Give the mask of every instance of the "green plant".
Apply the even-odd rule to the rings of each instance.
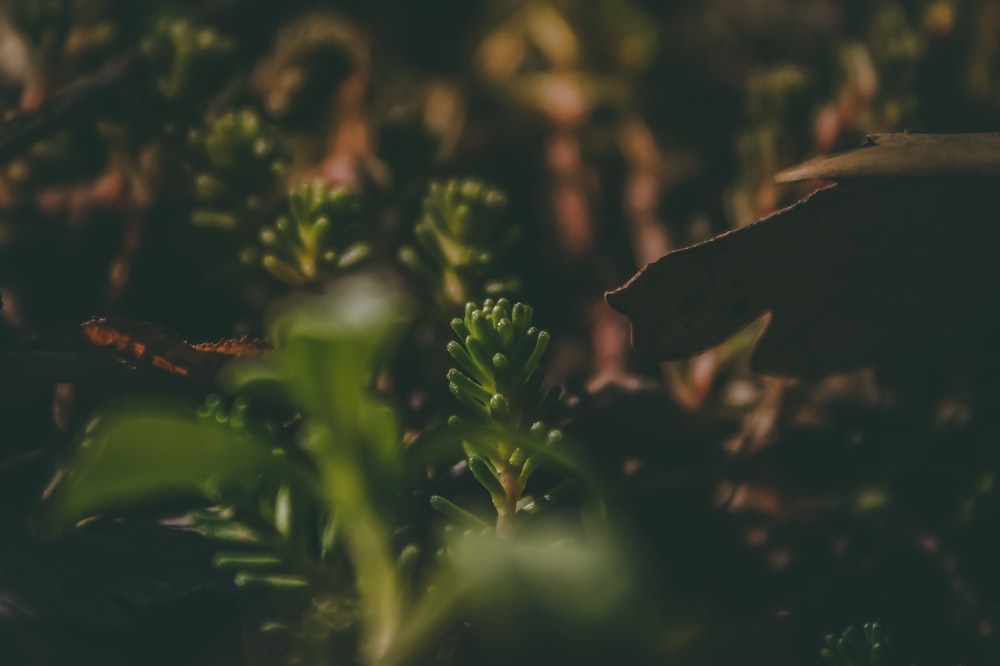
[[[865,623],[860,631],[856,626],[849,626],[840,636],[828,635],[825,639],[826,646],[821,650],[821,656],[831,666],[885,666],[890,663],[889,658],[891,641],[881,625],[877,623]]]
[[[194,129],[189,132],[188,140],[196,154],[196,171],[193,180],[196,205],[192,215],[192,222],[197,225],[233,230],[255,230],[269,211],[278,190],[283,183],[287,166],[277,146],[274,135],[254,110],[243,109],[208,118],[203,129]]]
[[[399,252],[400,260],[422,278],[439,300],[450,307],[461,306],[471,299],[514,292],[517,287],[517,280],[497,276],[504,253],[509,250],[519,233],[517,228],[503,225],[503,216],[507,206],[507,197],[502,191],[476,180],[467,179],[431,183],[423,202],[423,213],[413,229],[421,252],[406,245]]]
[[[278,218],[274,225],[261,230],[260,237],[264,250],[261,262],[264,268],[281,281],[292,286],[315,284],[327,277],[331,269],[342,269],[353,265],[365,258],[371,251],[366,243],[356,240],[360,225],[360,207],[355,196],[346,188],[333,188],[318,180],[299,186],[290,193],[288,205],[289,213]]]
[[[550,339],[548,332],[532,326],[533,310],[520,302],[512,307],[508,299],[486,299],[481,306],[467,303],[464,318],[452,320],[452,328],[461,342],[451,341],[447,346],[448,353],[459,367],[448,371],[449,390],[464,408],[466,417],[476,422],[490,422],[501,427],[489,433],[462,439],[470,471],[489,493],[497,514],[497,532],[508,533],[513,529],[519,512],[529,514],[538,507],[523,497],[527,482],[545,456],[545,450],[557,445],[562,438],[560,430],[546,428],[543,419],[561,392],[554,386],[547,392],[542,391],[543,374],[540,365]],[[529,448],[518,445],[528,437],[536,445]],[[451,426],[461,423],[460,417],[451,417]],[[442,498],[434,500],[439,507],[447,506]]]
[[[775,381],[752,372],[746,359],[767,318],[716,348],[665,368],[631,350],[625,323],[610,317],[598,293],[655,256],[699,241],[806,195],[818,182],[778,188],[774,171],[855,145],[870,131],[990,131],[1000,109],[1000,17],[992,0],[622,2],[618,0],[336,3],[235,0],[17,0],[2,8],[0,284],[9,310],[0,321],[0,490],[0,662],[18,664],[237,663],[242,655],[307,664],[716,664],[735,653],[714,638],[736,635],[740,660],[779,666],[819,662],[815,637],[773,642],[774,635],[873,607],[909,631],[907,651],[926,663],[990,663],[998,618],[997,454],[995,330],[969,325],[969,344],[904,345],[931,322],[964,339],[965,319],[916,317],[881,339],[900,352],[900,365],[813,381]],[[800,279],[810,243],[785,243],[792,270],[758,261],[743,280],[726,280],[732,261],[698,263],[668,285],[673,294],[700,275],[732,294],[761,279],[769,295]],[[868,228],[855,239],[830,231],[891,278],[892,258],[916,247],[957,247],[954,223],[872,244]],[[840,281],[804,307],[814,323],[779,341],[792,352],[817,335],[865,321],[831,312],[871,298],[837,297],[862,279]],[[380,259],[402,258],[406,277],[345,282],[335,298],[325,282],[355,275],[365,241]],[[837,666],[886,661],[859,626],[825,646]],[[37,518],[40,531],[75,531],[60,543],[41,543],[18,528],[54,467],[63,475]],[[153,631],[99,630],[92,600]],[[382,334],[380,314],[406,311],[373,359],[357,359]],[[158,538],[194,553],[178,578]],[[298,187],[304,174],[349,183],[357,197],[321,185]],[[518,297],[538,306],[517,346]],[[565,336],[557,351],[526,333],[535,325]],[[989,268],[991,243],[982,243],[961,266]],[[206,342],[231,333],[252,335],[267,346]],[[970,304],[990,303],[989,279],[982,292],[955,292]],[[448,178],[466,171],[502,182],[509,195],[479,180]],[[138,608],[140,587],[172,600]],[[170,658],[159,642],[190,645],[188,658]],[[163,386],[171,396],[105,400]],[[568,385],[566,400],[544,399],[551,380]],[[229,353],[245,355],[219,381],[216,370]],[[97,312],[111,316],[99,330],[76,325]],[[677,651],[643,659],[647,639]],[[533,281],[529,296],[517,294],[511,275]],[[269,325],[260,315],[296,293]],[[605,514],[591,510],[603,496],[615,499]]]
[[[406,303],[385,281],[366,273],[334,284],[322,295],[294,299],[271,320],[270,333],[275,349],[268,357],[237,362],[227,369],[227,384],[242,396],[230,402],[214,395],[198,410],[148,400],[113,404],[92,419],[62,479],[36,518],[40,530],[57,535],[86,518],[136,508],[188,502],[206,507],[195,514],[198,529],[226,545],[215,557],[216,565],[234,572],[236,583],[247,589],[264,589],[284,600],[274,608],[292,608],[264,625],[282,633],[297,647],[291,654],[302,663],[331,663],[356,653],[363,664],[404,664],[431,647],[436,637],[464,614],[493,606],[493,595],[504,589],[503,604],[545,603],[565,614],[599,619],[611,604],[622,603],[628,578],[601,579],[597,571],[613,566],[620,554],[607,533],[583,543],[569,532],[554,541],[551,534],[502,543],[488,529],[463,530],[435,545],[393,538],[400,526],[399,497],[406,495],[412,464],[403,449],[397,411],[372,387],[411,315]],[[522,452],[510,469],[526,479],[539,453],[559,436],[516,427],[537,410],[538,362],[548,337],[530,328],[530,309],[501,302],[468,317],[473,349],[485,336],[500,335],[491,344],[518,364],[507,378],[490,384],[512,407],[494,409],[489,421],[460,432],[478,466],[502,453],[506,461]],[[277,428],[254,416],[254,403],[297,414],[293,426]],[[539,584],[512,598],[509,593],[524,576]],[[517,334],[507,337],[508,326],[518,326]],[[421,554],[437,551],[435,559]]]
[[[66,529],[82,517],[131,506],[183,500],[206,503],[217,508],[198,514],[201,530],[244,546],[238,551],[219,553],[216,563],[235,570],[240,585],[291,588],[310,585],[310,594],[326,598],[344,596],[351,585],[344,558],[351,561],[360,601],[357,615],[362,618],[362,642],[378,652],[400,620],[401,593],[389,538],[388,520],[394,484],[402,465],[398,428],[392,408],[369,390],[381,360],[407,318],[405,306],[373,282],[355,282],[281,312],[270,327],[277,351],[268,359],[233,367],[232,383],[250,395],[280,395],[296,407],[302,419],[294,435],[252,425],[244,398],[228,410],[213,398],[196,414],[157,403],[119,404],[93,419],[70,470],[42,513],[40,524],[51,530]],[[130,446],[137,436],[147,442],[140,448]]]
[[[182,19],[162,19],[156,23],[149,35],[142,40],[140,48],[152,76],[152,87],[162,99],[181,108],[194,102],[211,96],[218,92],[219,83],[227,78],[233,66],[232,58],[236,47],[234,40],[210,28],[196,25]]]

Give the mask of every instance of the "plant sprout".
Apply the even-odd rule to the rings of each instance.
[[[260,237],[264,250],[262,264],[265,269],[281,281],[292,286],[301,286],[318,283],[332,270],[350,267],[365,258],[371,251],[366,243],[355,241],[360,225],[360,207],[356,197],[344,187],[332,188],[320,181],[314,181],[300,186],[292,191],[289,197],[288,214],[280,216],[274,225],[261,230]]]
[[[509,293],[517,289],[516,279],[498,277],[499,265],[518,235],[518,228],[503,225],[503,216],[507,206],[507,197],[502,191],[476,180],[454,180],[444,183],[434,182],[430,186],[423,202],[423,213],[413,229],[421,251],[409,246],[402,248],[399,254],[401,261],[424,279],[447,305],[460,306],[472,298]]]

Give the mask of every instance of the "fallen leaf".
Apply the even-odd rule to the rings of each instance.
[[[219,370],[234,357],[258,355],[266,351],[263,342],[244,338],[193,344],[180,339],[154,325],[104,317],[95,317],[85,322],[77,329],[50,334],[22,349],[0,351],[0,388],[30,383],[56,383],[61,382],[123,386],[135,389],[146,388],[173,388],[196,391],[216,388]]]
[[[850,178],[916,176],[975,175],[1000,176],[1000,133],[952,134],[901,134],[870,134],[861,148],[830,157],[818,157],[776,174],[775,181],[782,183],[819,178],[831,180],[841,180]]]
[[[641,355],[669,361],[686,358],[719,343],[768,312],[771,318],[752,356],[753,369],[766,373],[809,377],[914,357],[983,348],[996,324],[994,287],[1000,274],[996,253],[1000,213],[1000,135],[907,135],[870,136],[862,148],[829,158],[813,160],[778,175],[781,181],[818,178],[838,181],[796,204],[745,227],[669,254],[646,266],[625,285],[605,295],[610,305],[632,319],[634,344]]]

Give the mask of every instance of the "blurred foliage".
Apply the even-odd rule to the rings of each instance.
[[[289,216],[280,216],[273,226],[261,230],[261,242],[265,250],[262,260],[263,267],[280,280],[294,286],[321,282],[328,270],[346,268],[360,261],[371,251],[364,242],[350,243],[357,236],[360,223],[360,209],[355,197],[344,188],[331,189],[319,180],[299,187],[289,194]]]
[[[295,608],[299,618],[270,618],[265,628],[291,638],[290,662],[335,663],[357,646],[361,663],[402,664],[428,649],[430,642],[465,608],[496,609],[495,592],[527,580],[531,593],[504,600],[516,610],[529,599],[549,605],[556,614],[597,619],[627,601],[625,577],[607,585],[598,574],[617,557],[600,544],[588,547],[567,533],[562,539],[503,544],[484,534],[465,532],[443,545],[436,565],[416,578],[421,553],[429,544],[407,543],[400,548],[393,543],[395,505],[406,460],[399,439],[397,411],[369,388],[388,349],[407,321],[406,307],[384,282],[369,274],[337,282],[324,294],[288,303],[272,321],[270,331],[276,349],[268,357],[233,365],[228,369],[228,385],[248,395],[281,395],[301,416],[293,432],[283,437],[274,427],[256,426],[249,414],[250,403],[242,396],[228,409],[213,395],[196,414],[158,403],[113,405],[90,421],[76,454],[36,519],[41,532],[61,532],[88,516],[194,498],[217,506],[195,515],[200,532],[243,548],[216,553],[215,566],[233,570],[238,588],[308,592]],[[490,432],[481,431],[468,440],[490,440]]]
[[[505,193],[479,182],[467,180],[444,183],[432,183],[423,202],[423,212],[413,229],[424,257],[413,248],[405,245],[400,251],[400,260],[428,282],[433,294],[440,294],[451,307],[461,306],[471,298],[487,294],[505,294],[517,290],[516,281],[510,278],[498,279],[490,275],[502,261],[502,256],[516,239],[519,230],[515,227],[504,228],[502,220],[507,204]]]
[[[181,108],[209,95],[220,83],[226,80],[233,67],[233,53],[235,45],[232,39],[219,34],[212,29],[195,26],[185,21],[164,19],[158,22],[150,35],[141,42],[140,49],[150,71],[154,90],[168,102]]]
[[[825,661],[832,666],[880,666],[891,663],[888,656],[890,642],[883,628],[878,623],[866,623],[860,631],[854,626],[848,627],[839,638],[832,635],[826,637],[826,645],[821,654]]]
[[[49,573],[68,561],[106,597],[122,596],[72,537],[58,542],[64,559],[32,557],[42,542],[1,532],[0,610],[5,662],[86,664],[467,663],[819,663],[815,638],[868,616],[893,629],[892,663],[997,664],[1000,613],[997,379],[995,349],[967,350],[977,361],[965,367],[931,353],[904,366],[796,384],[750,374],[746,358],[757,328],[684,363],[662,368],[630,354],[627,331],[599,299],[653,256],[760,218],[815,186],[774,186],[772,174],[808,157],[858,145],[872,131],[996,131],[1000,114],[1000,10],[994,0],[674,0],[305,1],[25,0],[3,5],[0,27],[0,109],[5,117],[67,110],[21,149],[6,147],[0,182],[0,428],[0,508],[23,520],[44,493],[36,534],[110,535],[107,548],[132,560],[130,522],[155,523],[166,516],[211,538],[215,564],[238,584],[212,600],[224,646],[177,639],[183,610],[166,603],[136,609],[114,635],[97,628],[80,586]],[[242,355],[213,386],[196,385],[171,349],[121,333],[118,347],[81,342],[79,324],[94,315],[153,322],[213,353]],[[870,663],[884,640],[871,626],[831,638],[825,650],[831,663]],[[147,555],[144,587],[202,600]],[[35,605],[21,603],[11,576],[41,582]],[[191,646],[185,657],[153,648],[150,634]]]
[[[252,110],[244,109],[237,112],[229,112],[217,118],[210,118],[203,129],[194,129],[189,132],[188,139],[193,149],[199,153],[196,163],[204,166],[194,176],[194,192],[197,203],[191,218],[194,225],[219,227],[223,229],[252,228],[259,223],[268,209],[268,198],[277,189],[286,166],[281,160],[275,138],[262,123],[261,117]]]

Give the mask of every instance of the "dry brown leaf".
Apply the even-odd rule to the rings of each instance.
[[[754,352],[753,365],[759,371],[784,375],[813,376],[905,358],[916,353],[933,354],[981,345],[993,329],[995,302],[993,291],[1000,269],[996,253],[1000,213],[1000,134],[982,135],[875,135],[860,149],[826,159],[810,161],[779,175],[784,181],[819,177],[840,180],[798,203],[746,227],[668,254],[645,267],[624,286],[607,294],[608,303],[632,319],[634,344],[641,355],[667,360],[683,359],[717,344],[766,313],[772,317]]]
[[[901,133],[869,135],[861,148],[830,157],[818,157],[776,174],[775,180],[780,183],[812,179],[841,180],[852,178],[918,176],[974,175],[1000,176],[1000,133],[956,134],[918,134]]]

